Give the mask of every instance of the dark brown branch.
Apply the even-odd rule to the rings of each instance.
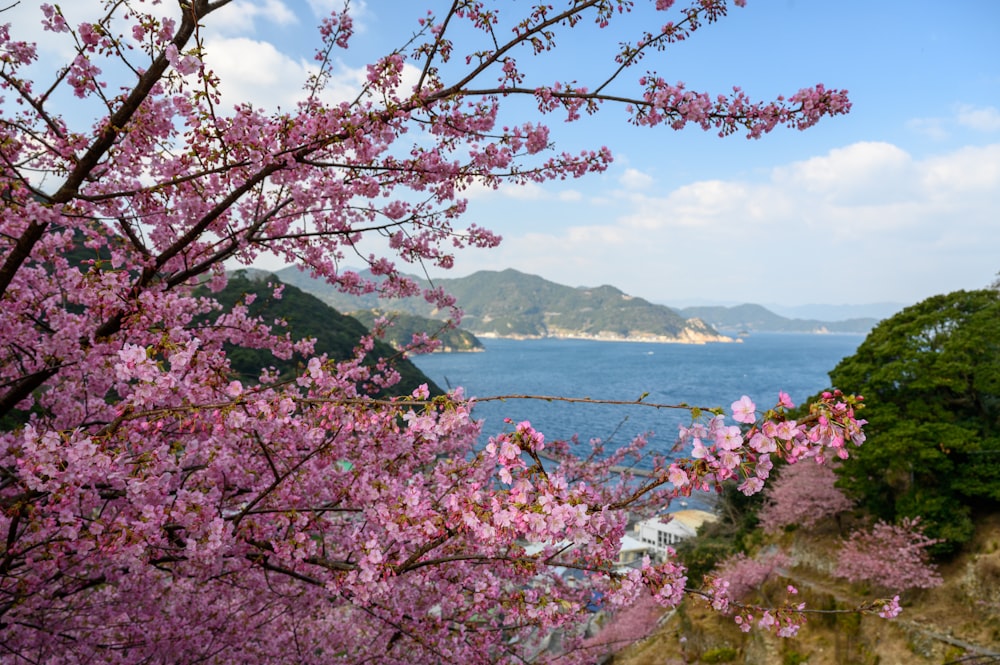
[[[424,66],[415,88],[417,91],[421,90],[432,66],[434,59],[439,51],[439,47],[447,31],[448,26],[458,7],[458,1],[456,0],[449,9],[438,35],[433,42],[430,53],[428,53]]]
[[[126,127],[163,75],[169,64],[165,54],[161,53],[142,76],[118,109],[112,114],[86,152],[80,157],[62,185],[48,200],[53,206],[66,204],[76,196],[85,180],[92,175],[97,166],[114,144],[119,132]],[[0,298],[4,297],[16,273],[28,259],[36,244],[40,241],[48,227],[48,223],[32,219],[12,248],[0,268]],[[49,368],[18,380],[0,399],[0,416],[7,413],[58,372],[58,368]],[[172,42],[180,51],[194,33],[200,19],[231,0],[221,0],[211,5],[203,0],[197,0],[189,5],[191,10],[185,14]],[[112,317],[95,332],[98,338],[112,334],[118,330],[124,315],[120,313]]]

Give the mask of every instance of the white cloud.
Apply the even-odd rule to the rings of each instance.
[[[1000,131],[1000,109],[991,106],[981,107],[968,104],[960,104],[955,106],[953,116],[946,118],[923,118],[913,119],[907,122],[907,127],[917,133],[935,140],[943,140],[949,138],[953,129],[962,128],[984,133],[992,133]]]
[[[993,199],[1000,188],[1000,144],[978,147],[966,147],[943,156],[930,158],[921,164],[920,172],[922,189],[928,198],[946,197],[950,200],[982,193]]]
[[[531,182],[520,185],[510,184],[502,184],[497,190],[480,185],[471,188],[464,193],[465,197],[470,199],[483,198],[491,196],[505,198],[520,201],[560,201],[570,203],[582,201],[585,195],[574,189],[556,191],[547,188],[541,184]]]
[[[993,107],[976,107],[969,105],[960,105],[957,110],[957,120],[960,125],[982,132],[995,132],[1000,131],[1000,109]]]
[[[883,203],[910,198],[913,194],[912,188],[915,183],[911,158],[906,152],[891,144],[879,142],[861,142],[839,149],[832,150],[826,155],[814,158],[775,170],[773,177],[774,182],[784,188],[792,188],[842,203],[869,204]]]
[[[209,26],[213,34],[226,35],[245,35],[258,33],[260,28],[267,28],[273,25],[283,26],[299,24],[298,17],[282,0],[238,0],[217,10],[217,14],[213,16]]]
[[[653,177],[638,170],[633,168],[627,168],[619,179],[619,182],[628,189],[637,190],[647,189],[653,185],[655,181]]]
[[[1000,226],[995,217],[1000,205],[1000,144],[964,148],[920,160],[895,146],[883,143],[856,143],[808,160],[787,164],[755,179],[698,181],[656,197],[623,188],[613,195],[615,215],[593,205],[592,191],[581,205],[565,204],[559,218],[572,222],[560,227],[554,217],[543,217],[537,201],[531,211],[550,221],[545,232],[505,233],[505,243],[486,258],[493,267],[513,267],[568,284],[613,284],[627,292],[653,300],[688,297],[753,302],[872,302],[882,300],[912,302],[935,293],[985,286],[1000,265]]]
[[[630,234],[625,233],[622,229],[612,226],[605,226],[596,225],[592,226],[580,226],[572,227],[568,230],[567,238],[573,247],[587,246],[602,247],[608,245],[616,245],[620,246],[627,241]]]
[[[515,185],[511,184],[505,185],[501,185],[497,191],[502,197],[518,200],[531,200],[536,201],[549,199],[552,195],[540,185],[536,183],[527,183],[523,185]]]
[[[698,182],[683,186],[661,197],[649,196],[627,192],[620,193],[620,197],[628,211],[619,217],[622,224],[635,229],[648,230],[659,230],[683,227],[709,227],[724,219],[739,215],[752,208],[748,197],[749,193],[744,184],[713,180]]]
[[[306,96],[304,86],[309,76],[316,71],[316,66],[310,61],[292,58],[281,52],[271,43],[242,37],[213,39],[205,44],[205,59],[208,65],[220,77],[224,108],[229,110],[235,103],[250,102],[256,107],[273,111],[279,106],[287,110]],[[328,101],[334,102],[352,99],[357,95],[364,83],[366,74],[363,69],[353,69],[341,66],[335,70],[324,97]]]
[[[223,98],[223,107],[228,110],[235,104],[242,102],[250,102],[256,107],[272,110],[279,106],[287,109],[303,96],[302,87],[311,71],[311,64],[301,60],[295,60],[277,50],[272,44],[243,37],[212,39],[206,43],[204,58],[209,68],[218,75]]]
[[[933,140],[944,140],[948,138],[949,134],[945,126],[945,121],[940,118],[918,118],[906,121],[906,127],[916,134],[924,136]]]

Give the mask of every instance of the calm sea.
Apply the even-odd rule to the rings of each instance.
[[[779,389],[789,393],[796,404],[829,386],[828,373],[841,359],[853,353],[865,336],[861,335],[755,334],[744,338],[742,343],[693,345],[550,339],[532,340],[483,339],[484,353],[435,354],[413,358],[419,368],[442,387],[464,386],[467,395],[479,397],[524,394],[634,401],[648,391],[644,401],[673,404],[683,402],[704,407],[723,406],[728,410],[730,403],[747,394],[763,409],[775,405]],[[638,433],[652,433],[651,449],[667,453],[675,441],[678,424],[685,420],[682,412],[630,406],[592,405],[513,399],[501,402],[485,402],[476,407],[476,416],[485,419],[484,435],[503,430],[503,418],[531,421],[549,439],[566,438],[576,434],[584,441],[594,438],[625,443]]]

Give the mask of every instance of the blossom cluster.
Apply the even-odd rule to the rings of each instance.
[[[787,417],[787,410],[795,407],[786,393],[781,393],[776,407],[758,415],[756,406],[746,395],[731,405],[733,418],[739,425],[728,425],[723,415],[713,415],[707,423],[696,422],[689,427],[680,426],[679,442],[690,447],[694,463],[675,462],[669,469],[671,482],[678,487],[706,490],[726,480],[738,480],[740,490],[749,496],[761,491],[773,468],[772,455],[792,463],[808,458],[823,463],[830,454],[843,459],[848,455],[847,442],[859,447],[865,439],[862,428],[866,421],[855,418],[855,410],[864,398],[844,395],[839,391],[823,392],[820,401],[810,405],[810,415],[798,421]]]
[[[714,575],[726,582],[726,597],[736,600],[743,600],[752,592],[758,590],[784,566],[788,565],[790,560],[781,550],[756,558],[750,558],[743,553],[739,553],[724,560],[717,565]]]

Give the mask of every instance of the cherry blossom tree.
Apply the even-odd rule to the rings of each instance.
[[[835,485],[836,475],[829,466],[811,463],[803,463],[785,466],[765,494],[765,503],[758,515],[762,529],[773,534],[790,525],[812,526],[821,520],[852,508],[852,503]]]
[[[593,635],[582,640],[579,645],[574,645],[568,653],[573,655],[575,651],[586,653],[591,662],[600,662],[609,655],[619,651],[647,637],[653,632],[665,611],[649,594],[643,594],[631,605],[607,617],[604,622]]]
[[[362,87],[350,100],[332,97],[336,50],[352,46],[351,7],[331,14],[318,28],[316,66],[293,110],[266,112],[246,104],[224,109],[203,31],[231,0],[96,1],[38,7],[47,43],[69,56],[56,70],[38,65],[38,48],[18,34],[24,22],[0,26],[0,571],[0,653],[12,662],[149,663],[502,662],[544,657],[537,645],[554,630],[578,625],[595,593],[611,607],[625,607],[643,592],[666,606],[680,601],[685,571],[671,562],[618,573],[613,566],[627,511],[736,478],[748,494],[762,489],[773,456],[795,459],[840,454],[864,440],[853,397],[825,394],[799,422],[787,418],[785,400],[764,413],[741,399],[734,421],[697,409],[681,440],[694,446],[690,457],[648,459],[649,478],[633,478],[611,471],[623,459],[642,454],[642,438],[600,459],[581,455],[568,443],[547,441],[527,423],[512,423],[480,447],[472,400],[458,390],[434,400],[421,388],[407,398],[377,397],[398,379],[390,364],[364,362],[373,340],[359,339],[356,357],[338,361],[314,354],[311,340],[296,341],[275,322],[252,318],[248,300],[223,310],[211,295],[226,284],[224,265],[250,265],[264,254],[298,265],[344,291],[410,297],[419,289],[397,269],[397,261],[451,266],[455,246],[494,247],[500,237],[462,219],[467,187],[541,182],[602,171],[612,159],[606,147],[575,154],[555,151],[543,120],[621,108],[635,125],[700,128],[757,138],[781,125],[803,129],[850,108],[845,93],[816,85],[773,102],[755,102],[739,89],[718,97],[666,82],[646,61],[726,15],[726,0],[700,0],[683,9],[661,0],[662,25],[641,35],[609,34],[622,48],[605,73],[569,72],[566,81],[542,81],[531,66],[587,27],[614,32],[632,2],[603,0],[512,6],[457,0],[414,21],[412,39],[370,64]],[[235,380],[226,348],[269,349],[276,358],[309,357],[292,378],[263,368],[257,382]],[[533,117],[505,126],[500,112],[518,98],[532,100]],[[389,256],[362,255],[358,242],[370,234],[387,238]],[[376,281],[341,267],[346,258],[367,263]],[[422,294],[444,309],[454,303],[434,289]]]
[[[923,535],[919,518],[913,519],[905,518],[896,526],[879,520],[870,531],[861,530],[853,532],[838,554],[837,575],[854,582],[867,582],[894,592],[901,592],[917,588],[932,588],[941,584],[943,580],[932,562],[927,548],[939,541]]]
[[[780,568],[788,565],[790,561],[789,557],[781,551],[766,552],[760,556],[752,558],[741,552],[727,558],[718,565],[714,573],[715,576],[725,581],[728,595],[732,600],[743,600],[752,593],[760,591],[765,583],[776,575]]]

